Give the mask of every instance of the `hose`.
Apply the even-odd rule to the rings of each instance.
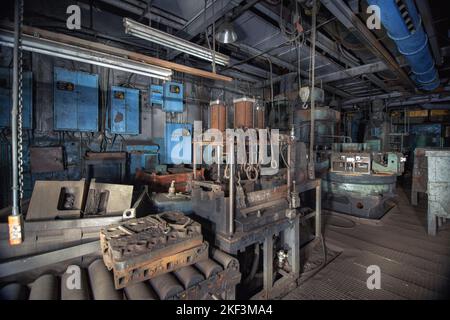
[[[244,281],[244,284],[248,284],[254,278],[259,266],[259,264],[260,248],[259,243],[256,243],[254,249],[254,257],[250,273],[249,274]]]

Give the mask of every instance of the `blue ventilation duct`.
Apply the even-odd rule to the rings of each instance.
[[[440,85],[439,76],[428,43],[428,38],[423,28],[421,19],[413,0],[367,0],[369,5],[377,5],[380,9],[380,15],[381,23],[387,31],[390,38],[395,42],[400,53],[404,55],[410,66],[413,74],[412,78],[416,83],[420,89],[430,91],[435,89]]]

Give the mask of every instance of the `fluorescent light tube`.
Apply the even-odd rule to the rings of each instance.
[[[208,61],[213,61],[213,56],[217,64],[225,66],[229,64],[230,58],[227,56],[218,52],[210,50],[209,49],[199,45],[151,27],[139,23],[128,18],[124,18],[123,22],[125,29],[125,33],[132,35],[151,42],[171,48]]]
[[[101,52],[76,46],[66,44],[50,40],[35,37],[27,35],[22,35],[22,49],[24,50],[53,56],[92,64],[151,77],[169,81],[172,75],[172,70],[136,61],[132,61],[128,59]],[[13,33],[9,31],[0,30],[0,44],[5,46],[14,47],[14,42]]]

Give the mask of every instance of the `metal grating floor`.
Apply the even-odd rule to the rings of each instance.
[[[379,221],[369,221],[342,215],[323,215],[324,235],[327,245],[340,248],[342,253],[317,274],[287,295],[284,299],[298,299],[302,300],[319,299],[448,299],[450,295],[450,223],[445,224],[435,237],[427,236],[426,225],[426,201],[422,200],[418,207],[411,206],[408,197],[403,189],[397,188],[399,195],[396,206],[392,209]],[[381,272],[381,290],[369,290],[365,284],[369,276],[366,272],[368,265],[379,265]]]

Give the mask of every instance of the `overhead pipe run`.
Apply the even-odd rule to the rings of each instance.
[[[387,31],[389,37],[395,42],[400,53],[405,56],[413,74],[411,77],[420,89],[430,91],[436,89],[440,84],[439,76],[431,53],[427,35],[424,31],[421,19],[413,0],[367,0],[369,5],[377,5],[380,9],[380,19],[382,24]]]

